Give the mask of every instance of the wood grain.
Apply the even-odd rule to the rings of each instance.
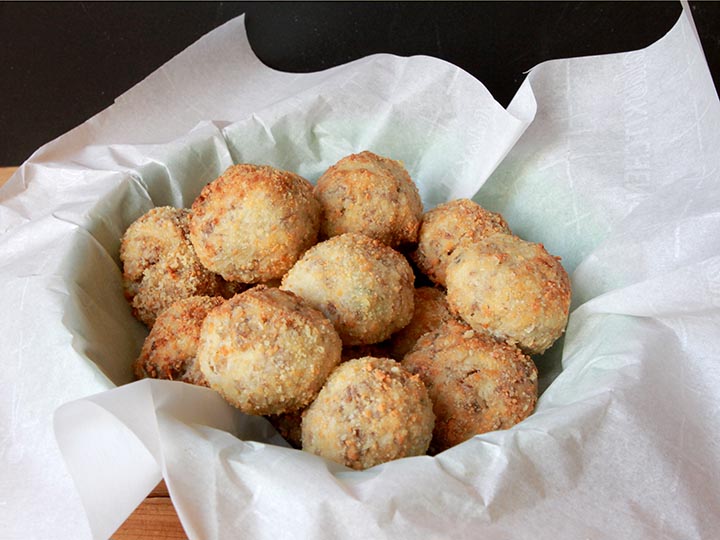
[[[0,167],[0,186],[2,186],[10,177],[15,171],[18,167]]]
[[[187,538],[170,498],[165,482],[161,481],[149,495],[129,517],[112,537],[113,540],[183,540]],[[18,167],[0,167],[0,187],[6,182]]]
[[[186,539],[187,537],[180,522],[168,493],[166,484],[162,480],[153,491],[130,516],[112,537],[113,540],[150,540],[154,539],[173,540]]]

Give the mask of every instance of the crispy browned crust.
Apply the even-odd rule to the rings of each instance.
[[[303,408],[314,399],[332,369],[340,362],[341,342],[331,323],[319,312],[290,292],[259,285],[235,296],[210,312],[203,323],[197,356],[201,370],[211,388],[217,391],[230,403],[245,413],[260,415],[280,414]]]
[[[426,453],[431,438],[434,419],[431,402],[425,387],[418,377],[412,375],[398,363],[390,359],[365,357],[344,362],[331,375],[317,398],[304,413],[302,423],[302,439],[303,449],[355,469],[363,469],[392,460]]]
[[[196,356],[201,326],[208,312],[225,301],[220,297],[192,296],[175,302],[158,316],[154,325],[143,345],[140,355],[133,365],[134,374],[138,379],[147,377],[152,378],[175,380],[203,386],[207,384],[197,365]]]
[[[153,326],[157,316],[177,300],[197,295],[215,296],[220,293],[221,281],[220,277],[206,269],[199,260],[188,238],[188,210],[169,207],[155,207],[145,214],[128,227],[121,240],[120,257],[123,267],[123,279],[125,296],[131,305],[133,315],[149,327]]]
[[[412,318],[406,326],[391,336],[389,348],[391,357],[400,360],[410,351],[420,337],[426,333],[436,329],[444,322],[454,317],[448,305],[445,293],[434,287],[419,287],[414,290],[414,309]]]
[[[476,330],[486,332],[498,338],[518,344],[527,354],[540,354],[549,348],[562,334],[567,324],[571,297],[570,281],[558,258],[549,254],[542,245],[527,242],[515,236],[503,234],[496,234],[475,242],[466,242],[457,248],[447,269],[448,300],[451,309]]]
[[[323,208],[323,218],[321,224],[321,237],[326,238],[350,232],[362,233],[393,247],[416,241],[423,208],[418,190],[401,162],[377,155],[368,150],[342,158],[319,178],[314,191]]]
[[[205,186],[191,207],[190,226],[190,238],[200,259],[206,267],[221,275],[227,280],[248,283],[265,282],[282,277],[305,251],[316,242],[320,223],[320,206],[312,192],[312,185],[305,179],[293,173],[266,166],[243,164],[230,167],[217,179]]]
[[[462,442],[477,434],[511,427],[525,418],[533,412],[537,399],[537,370],[532,360],[513,345],[496,341],[456,320],[450,320],[443,324],[440,328],[421,337],[412,351],[405,356],[401,364],[410,371],[419,376],[427,388],[433,403],[436,420],[430,452],[437,453]]]
[[[281,288],[291,291],[305,299],[309,304],[323,312],[333,323],[345,346],[364,345],[384,341],[395,331],[405,326],[413,315],[413,275],[410,266],[402,255],[379,241],[358,233],[346,233],[316,245],[306,252],[303,256],[283,278]]]
[[[423,216],[418,236],[418,246],[415,252],[411,255],[418,268],[435,283],[445,287],[446,281],[446,269],[454,251],[461,242],[467,240],[478,240],[498,232],[510,233],[510,229],[501,215],[485,209],[478,204],[468,199],[459,199],[442,204],[427,212]]]

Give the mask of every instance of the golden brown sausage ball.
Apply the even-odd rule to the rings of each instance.
[[[317,244],[303,255],[283,279],[281,288],[293,292],[324,313],[333,323],[345,346],[376,343],[384,340],[409,322],[413,311],[413,273],[405,258],[387,245],[359,233],[347,233]]]
[[[314,399],[332,369],[340,362],[341,342],[331,323],[318,311],[312,308],[292,293],[259,285],[235,296],[210,312],[203,323],[197,356],[201,370],[211,388],[217,391],[231,404],[248,414],[265,415],[278,414],[303,408]]]
[[[421,336],[430,331],[436,329],[444,322],[453,318],[448,305],[445,293],[434,287],[419,287],[414,290],[414,310],[412,319],[407,326],[392,335],[390,339],[390,346],[391,356],[400,361]]]
[[[320,220],[320,206],[312,193],[312,186],[308,181],[293,173],[266,166],[243,164],[230,167],[221,176],[204,187],[197,199],[192,204],[190,220],[190,238],[200,259],[205,266],[228,280],[249,283],[265,282],[282,277],[304,251],[316,242]]]
[[[201,326],[208,312],[225,301],[220,297],[193,296],[175,302],[158,316],[154,325],[143,345],[140,355],[133,365],[134,374],[138,379],[147,377],[151,378],[175,380],[203,386],[208,386],[197,365],[196,356]]]
[[[502,232],[510,234],[510,229],[501,215],[487,210],[469,199],[458,199],[440,205],[424,214],[418,237],[418,246],[412,256],[418,268],[434,282],[445,287],[446,281],[446,269],[454,251],[461,242],[467,240],[478,240],[497,232]]]
[[[363,233],[393,247],[416,241],[423,208],[419,193],[408,173],[400,162],[366,151],[345,157],[329,168],[319,179],[314,191],[323,208],[323,219],[321,225],[321,235],[326,238],[349,232]]]
[[[430,448],[431,453],[440,452],[479,434],[494,430],[510,428],[531,414],[537,401],[537,370],[531,359],[511,344],[498,342],[485,334],[476,332],[462,322],[452,320],[443,324],[438,330],[425,334],[417,343],[415,347],[402,361],[402,365],[411,372],[418,375],[426,386],[433,402],[436,419],[433,438]]]
[[[123,277],[125,296],[131,304],[133,315],[151,328],[157,316],[177,300],[196,295],[214,296],[220,293],[221,281],[219,277],[205,268],[197,257],[188,237],[188,210],[169,207],[158,207],[152,209],[129,226],[121,239],[120,256],[123,266]]]
[[[541,244],[530,243],[512,235],[496,234],[483,240],[464,243],[455,251],[447,270],[448,301],[452,310],[476,330],[486,332],[500,339],[516,343],[528,354],[539,354],[545,351],[564,331],[568,318],[571,292],[568,275],[557,258],[550,255]]]
[[[392,360],[366,357],[342,363],[331,375],[316,399],[305,412],[302,421],[302,446],[304,450],[356,469],[363,469],[392,460],[410,456],[422,455],[426,452],[432,435],[434,419],[431,402],[426,389],[418,377],[413,376],[398,363]]]

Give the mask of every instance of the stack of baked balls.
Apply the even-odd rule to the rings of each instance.
[[[537,398],[537,370],[529,355],[542,353],[564,332],[570,304],[569,280],[559,261],[542,247],[513,236],[504,219],[469,200],[455,200],[424,213],[418,190],[401,163],[366,151],[343,158],[324,173],[315,186],[294,173],[247,163],[234,166],[204,188],[190,209],[155,208],[128,227],[121,244],[125,293],[134,315],[151,329],[134,367],[136,376],[172,379],[211,387],[244,413],[266,416],[293,445],[358,470],[401,457],[440,452],[479,433],[511,427],[533,412]]]

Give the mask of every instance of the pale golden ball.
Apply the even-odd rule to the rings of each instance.
[[[476,330],[486,332],[497,338],[518,344],[527,354],[540,354],[549,348],[563,333],[568,321],[571,296],[571,291],[569,278],[559,259],[549,254],[542,245],[525,241],[515,236],[504,234],[496,234],[482,240],[464,243],[456,249],[447,269],[447,292],[449,304],[452,310]]]
[[[303,450],[313,453],[355,469],[365,469],[381,463],[405,457],[421,455],[426,452],[431,439],[434,423],[434,416],[431,402],[424,384],[394,360],[365,357],[344,362],[331,375],[316,399],[303,415],[301,430]]]
[[[292,293],[259,285],[235,296],[210,312],[203,322],[197,356],[200,368],[210,387],[218,392],[231,404],[248,414],[263,415],[279,414],[298,410],[308,405],[316,396],[329,374],[341,360],[341,341],[331,323],[318,311],[312,308]]]
[[[230,167],[221,176],[204,187],[197,199],[192,204],[190,218],[190,238],[200,259],[205,266],[229,281],[248,283],[266,282],[281,278],[304,252],[317,241],[320,219],[320,206],[312,192],[312,184],[296,174],[267,166],[242,164]]]
[[[323,208],[323,217],[321,227],[321,237],[326,238],[350,232],[362,233],[393,247],[415,242],[423,209],[418,190],[402,163],[370,152],[366,151],[342,158],[319,178],[314,191]]]
[[[452,320],[443,324],[440,328],[421,337],[412,351],[405,356],[401,364],[412,373],[418,375],[427,388],[433,404],[436,420],[430,452],[437,453],[456,445],[476,435],[490,431],[510,428],[528,416],[533,412],[538,397],[537,371],[533,361],[515,346],[495,340],[485,334],[472,330],[467,324]]]
[[[293,292],[321,311],[332,321],[345,346],[366,345],[383,341],[410,321],[413,311],[413,273],[407,261],[401,254],[379,241],[357,233],[346,233],[317,244],[306,252],[303,256],[283,278],[281,288]]]

